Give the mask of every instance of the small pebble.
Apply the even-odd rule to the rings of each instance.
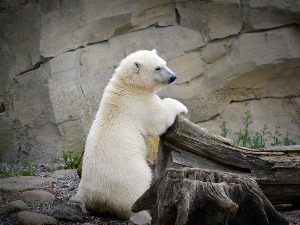
[[[53,210],[52,211],[50,215],[58,219],[62,219],[74,222],[84,222],[80,212],[77,210],[71,207],[64,204],[60,204]]]
[[[148,212],[146,211],[142,211],[138,213],[136,213],[131,217],[130,218],[130,222],[131,220],[134,224],[141,225],[150,225],[151,223],[151,219],[152,219]]]

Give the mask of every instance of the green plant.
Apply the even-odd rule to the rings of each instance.
[[[20,176],[34,176],[35,174],[37,164],[35,163],[30,163],[27,165],[26,165],[19,163],[17,168],[16,169],[16,174]]]
[[[281,142],[279,138],[281,138],[279,137],[283,135],[279,132],[280,127],[278,123],[276,123],[275,126],[275,131],[273,136],[270,132],[270,138],[274,139],[273,140],[273,143],[272,141],[271,146],[277,146],[281,145],[282,142]]]
[[[285,146],[294,145],[297,143],[295,142],[291,139],[289,137],[290,133],[288,132],[286,132],[286,136],[284,137],[284,141],[283,141]]]
[[[244,128],[239,130],[239,132],[235,133],[237,136],[237,144],[239,144],[245,147],[248,146],[248,148],[251,144],[251,133],[249,126],[253,123],[252,116],[249,110],[245,112],[244,113],[244,117],[243,115],[242,120],[244,127]]]
[[[288,131],[282,141],[281,137],[282,135],[280,132],[280,127],[279,123],[275,123],[275,130],[273,134],[269,130],[267,125],[265,123],[261,130],[257,132],[253,131],[250,126],[253,122],[253,119],[251,114],[249,110],[248,110],[244,112],[244,116],[242,118],[243,128],[239,130],[239,131],[235,133],[236,137],[236,144],[246,147],[255,148],[253,149],[258,149],[266,147],[266,143],[271,141],[271,146],[288,145],[295,145],[296,143],[295,141],[290,138],[290,134]],[[220,126],[221,132],[221,136],[226,137],[228,134],[229,130],[226,125],[228,124],[224,121]]]
[[[66,168],[69,169],[76,169],[78,167],[79,161],[79,157],[72,151],[64,151],[62,152],[63,154],[63,158],[66,165]]]
[[[229,130],[226,125],[228,123],[224,122],[220,125],[221,132],[221,136],[223,137],[227,137]]]
[[[13,171],[13,167],[11,166],[12,167],[7,167],[3,165],[2,165],[0,169],[0,178],[4,178],[12,176]]]
[[[256,149],[263,148],[267,145],[266,144],[267,139],[265,138],[267,134],[271,133],[269,131],[268,133],[268,128],[266,124],[265,123],[261,131],[259,132],[255,132],[254,136],[250,138],[251,142],[250,140],[250,147]]]
[[[22,163],[18,163],[17,165],[3,166],[0,169],[0,178],[2,178],[14,176],[34,176],[36,171],[36,168],[37,164],[35,163],[24,164]]]
[[[53,160],[53,163],[57,163],[61,162],[61,159],[59,157],[55,157]]]

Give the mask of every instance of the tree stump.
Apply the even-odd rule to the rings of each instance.
[[[157,162],[154,175],[158,176],[167,168],[188,167],[199,168],[207,170],[217,170],[234,173],[240,175],[246,175],[255,179],[264,193],[273,204],[300,204],[300,146],[284,146],[259,149],[251,149],[235,145],[233,141],[211,133],[207,130],[191,122],[182,116],[178,116],[175,122],[161,138]]]
[[[275,209],[260,189],[257,183],[254,179],[238,175],[225,172],[190,168],[182,168],[178,169],[166,169],[162,174],[133,206],[132,209],[135,213],[142,210],[149,210],[152,217],[152,224],[155,225],[251,225],[289,225],[288,221],[281,216]]]

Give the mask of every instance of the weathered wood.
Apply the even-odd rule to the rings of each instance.
[[[80,178],[81,178],[82,173],[82,169],[83,161],[84,151],[82,151],[80,156],[79,159],[79,163],[77,169],[77,173]]]
[[[161,138],[155,174],[158,176],[165,169],[171,167],[183,167],[181,166],[195,167],[203,169],[212,169],[240,174],[255,178],[258,183],[265,194],[273,203],[300,203],[300,146],[291,146],[275,147],[256,150],[235,145],[232,140],[227,139],[213,134],[206,130],[191,122],[182,116],[179,116],[175,122]]]
[[[275,209],[260,189],[257,183],[254,179],[245,177],[225,172],[190,168],[183,168],[179,169],[167,169],[162,174],[133,206],[132,211],[137,212],[143,210],[149,210],[152,217],[152,224],[155,225],[237,225],[289,225],[288,221],[281,216]]]

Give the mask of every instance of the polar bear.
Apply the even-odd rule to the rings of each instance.
[[[109,212],[121,218],[128,220],[133,214],[131,210],[132,205],[150,186],[152,175],[151,170],[146,161],[147,149],[145,139],[147,135],[158,137],[174,122],[176,115],[189,112],[183,104],[176,100],[169,98],[162,99],[155,93],[166,85],[172,83],[176,78],[175,74],[166,66],[166,62],[158,56],[155,49],[151,51],[141,50],[131,54],[121,61],[120,65],[115,71],[104,91],[100,106],[87,138],[83,160],[82,177],[78,187],[78,192],[70,201],[81,202],[84,209],[101,212]]]

